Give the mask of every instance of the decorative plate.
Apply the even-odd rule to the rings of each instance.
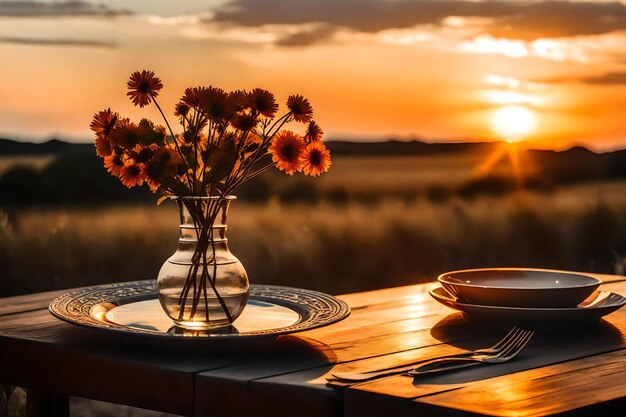
[[[157,297],[155,280],[148,280],[95,286],[67,293],[53,300],[49,307],[50,312],[59,319],[82,326],[124,334],[154,337],[163,339],[208,340],[238,339],[265,336],[274,336],[307,330],[328,325],[346,318],[350,313],[350,308],[344,301],[327,294],[310,290],[280,286],[262,285],[251,285],[248,303],[242,314],[231,326],[211,331],[192,331],[175,327],[162,309]]]

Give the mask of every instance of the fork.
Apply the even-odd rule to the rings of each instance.
[[[534,333],[533,331],[523,330],[511,341],[496,354],[476,354],[464,357],[448,358],[435,359],[427,362],[405,374],[415,376],[460,369],[485,363],[490,364],[497,364],[506,362],[512,359],[528,344]]]
[[[459,354],[446,356],[429,360],[420,360],[400,365],[364,372],[352,372],[336,373],[332,374],[333,378],[326,378],[330,381],[359,382],[366,381],[386,376],[401,374],[414,369],[416,364],[428,363],[434,360],[441,360],[466,357],[479,354],[488,355],[494,355],[498,353],[517,337],[520,333],[526,331],[515,326],[499,341],[496,344],[489,348],[465,352]]]

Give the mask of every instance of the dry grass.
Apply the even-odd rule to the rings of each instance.
[[[468,179],[484,159],[484,155],[473,153],[465,153],[463,154],[445,154],[371,157],[372,156],[341,156],[335,158],[331,173],[316,179],[321,189],[327,189],[335,187],[378,189],[382,192],[386,192],[392,189],[404,190],[422,188],[435,184],[456,185]]]
[[[10,168],[18,165],[34,167],[36,169],[41,169],[51,162],[55,157],[51,155],[46,155],[42,156],[10,156],[6,157],[0,156],[0,175],[1,175]]]
[[[478,174],[488,155],[468,152],[463,154],[383,157],[343,156],[335,158],[332,171],[318,179],[289,177],[275,172],[267,177],[282,198],[281,190],[291,188],[296,195],[313,184],[318,195],[314,203],[280,204],[275,196],[268,204],[249,204],[243,199],[232,205],[230,223],[231,248],[245,265],[253,282],[302,286],[335,293],[356,291],[431,280],[442,271],[460,268],[498,265],[552,267],[610,272],[620,268],[626,249],[626,182],[608,182],[562,187],[551,193],[508,192],[497,197],[462,198],[449,192],[444,198],[435,198],[423,192],[438,186],[452,190]],[[51,208],[12,209],[0,216],[0,263],[4,266],[0,282],[0,295],[6,295],[116,281],[154,278],[163,261],[175,250],[177,237],[177,217],[175,208],[136,205],[115,207]],[[332,190],[342,190],[349,195],[343,199],[332,199]],[[495,170],[510,169],[506,161],[495,166]],[[12,157],[13,164],[25,162]],[[524,164],[527,173],[533,164]]]
[[[626,251],[626,183],[609,183],[565,188],[552,195],[518,194],[500,198],[484,198],[469,202],[457,198],[440,205],[422,199],[408,203],[402,200],[389,200],[374,204],[349,203],[345,205],[322,203],[314,205],[281,205],[275,201],[262,205],[234,202],[229,219],[231,248],[245,265],[253,282],[300,286],[338,293],[405,284],[430,280],[442,271],[459,268],[500,265],[566,268],[612,272]],[[0,260],[3,270],[0,293],[4,295],[105,282],[154,278],[162,262],[175,250],[177,235],[177,215],[174,206],[162,207],[129,206],[97,209],[35,210],[16,212],[4,217],[0,231]]]

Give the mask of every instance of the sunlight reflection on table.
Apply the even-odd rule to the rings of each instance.
[[[432,310],[432,305],[428,302],[431,298],[427,291],[438,286],[439,284],[435,282],[432,283],[427,283],[419,287],[418,292],[415,292],[408,297],[410,304],[409,309],[412,311],[410,312],[415,314],[422,313],[426,313]]]

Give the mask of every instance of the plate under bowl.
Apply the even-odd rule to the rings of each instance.
[[[438,280],[445,289],[463,303],[478,305],[505,306],[514,307],[535,307],[560,308],[575,307],[595,291],[602,281],[592,276],[576,273],[542,269],[508,268],[484,268],[448,272],[439,276]]]
[[[462,303],[457,300],[442,287],[437,287],[428,292],[435,300],[448,307],[462,312],[471,320],[475,319],[482,321],[541,326],[547,326],[568,323],[591,322],[611,313],[626,305],[626,298],[613,292],[600,304],[590,307],[558,308],[542,308],[508,307],[476,305]]]

